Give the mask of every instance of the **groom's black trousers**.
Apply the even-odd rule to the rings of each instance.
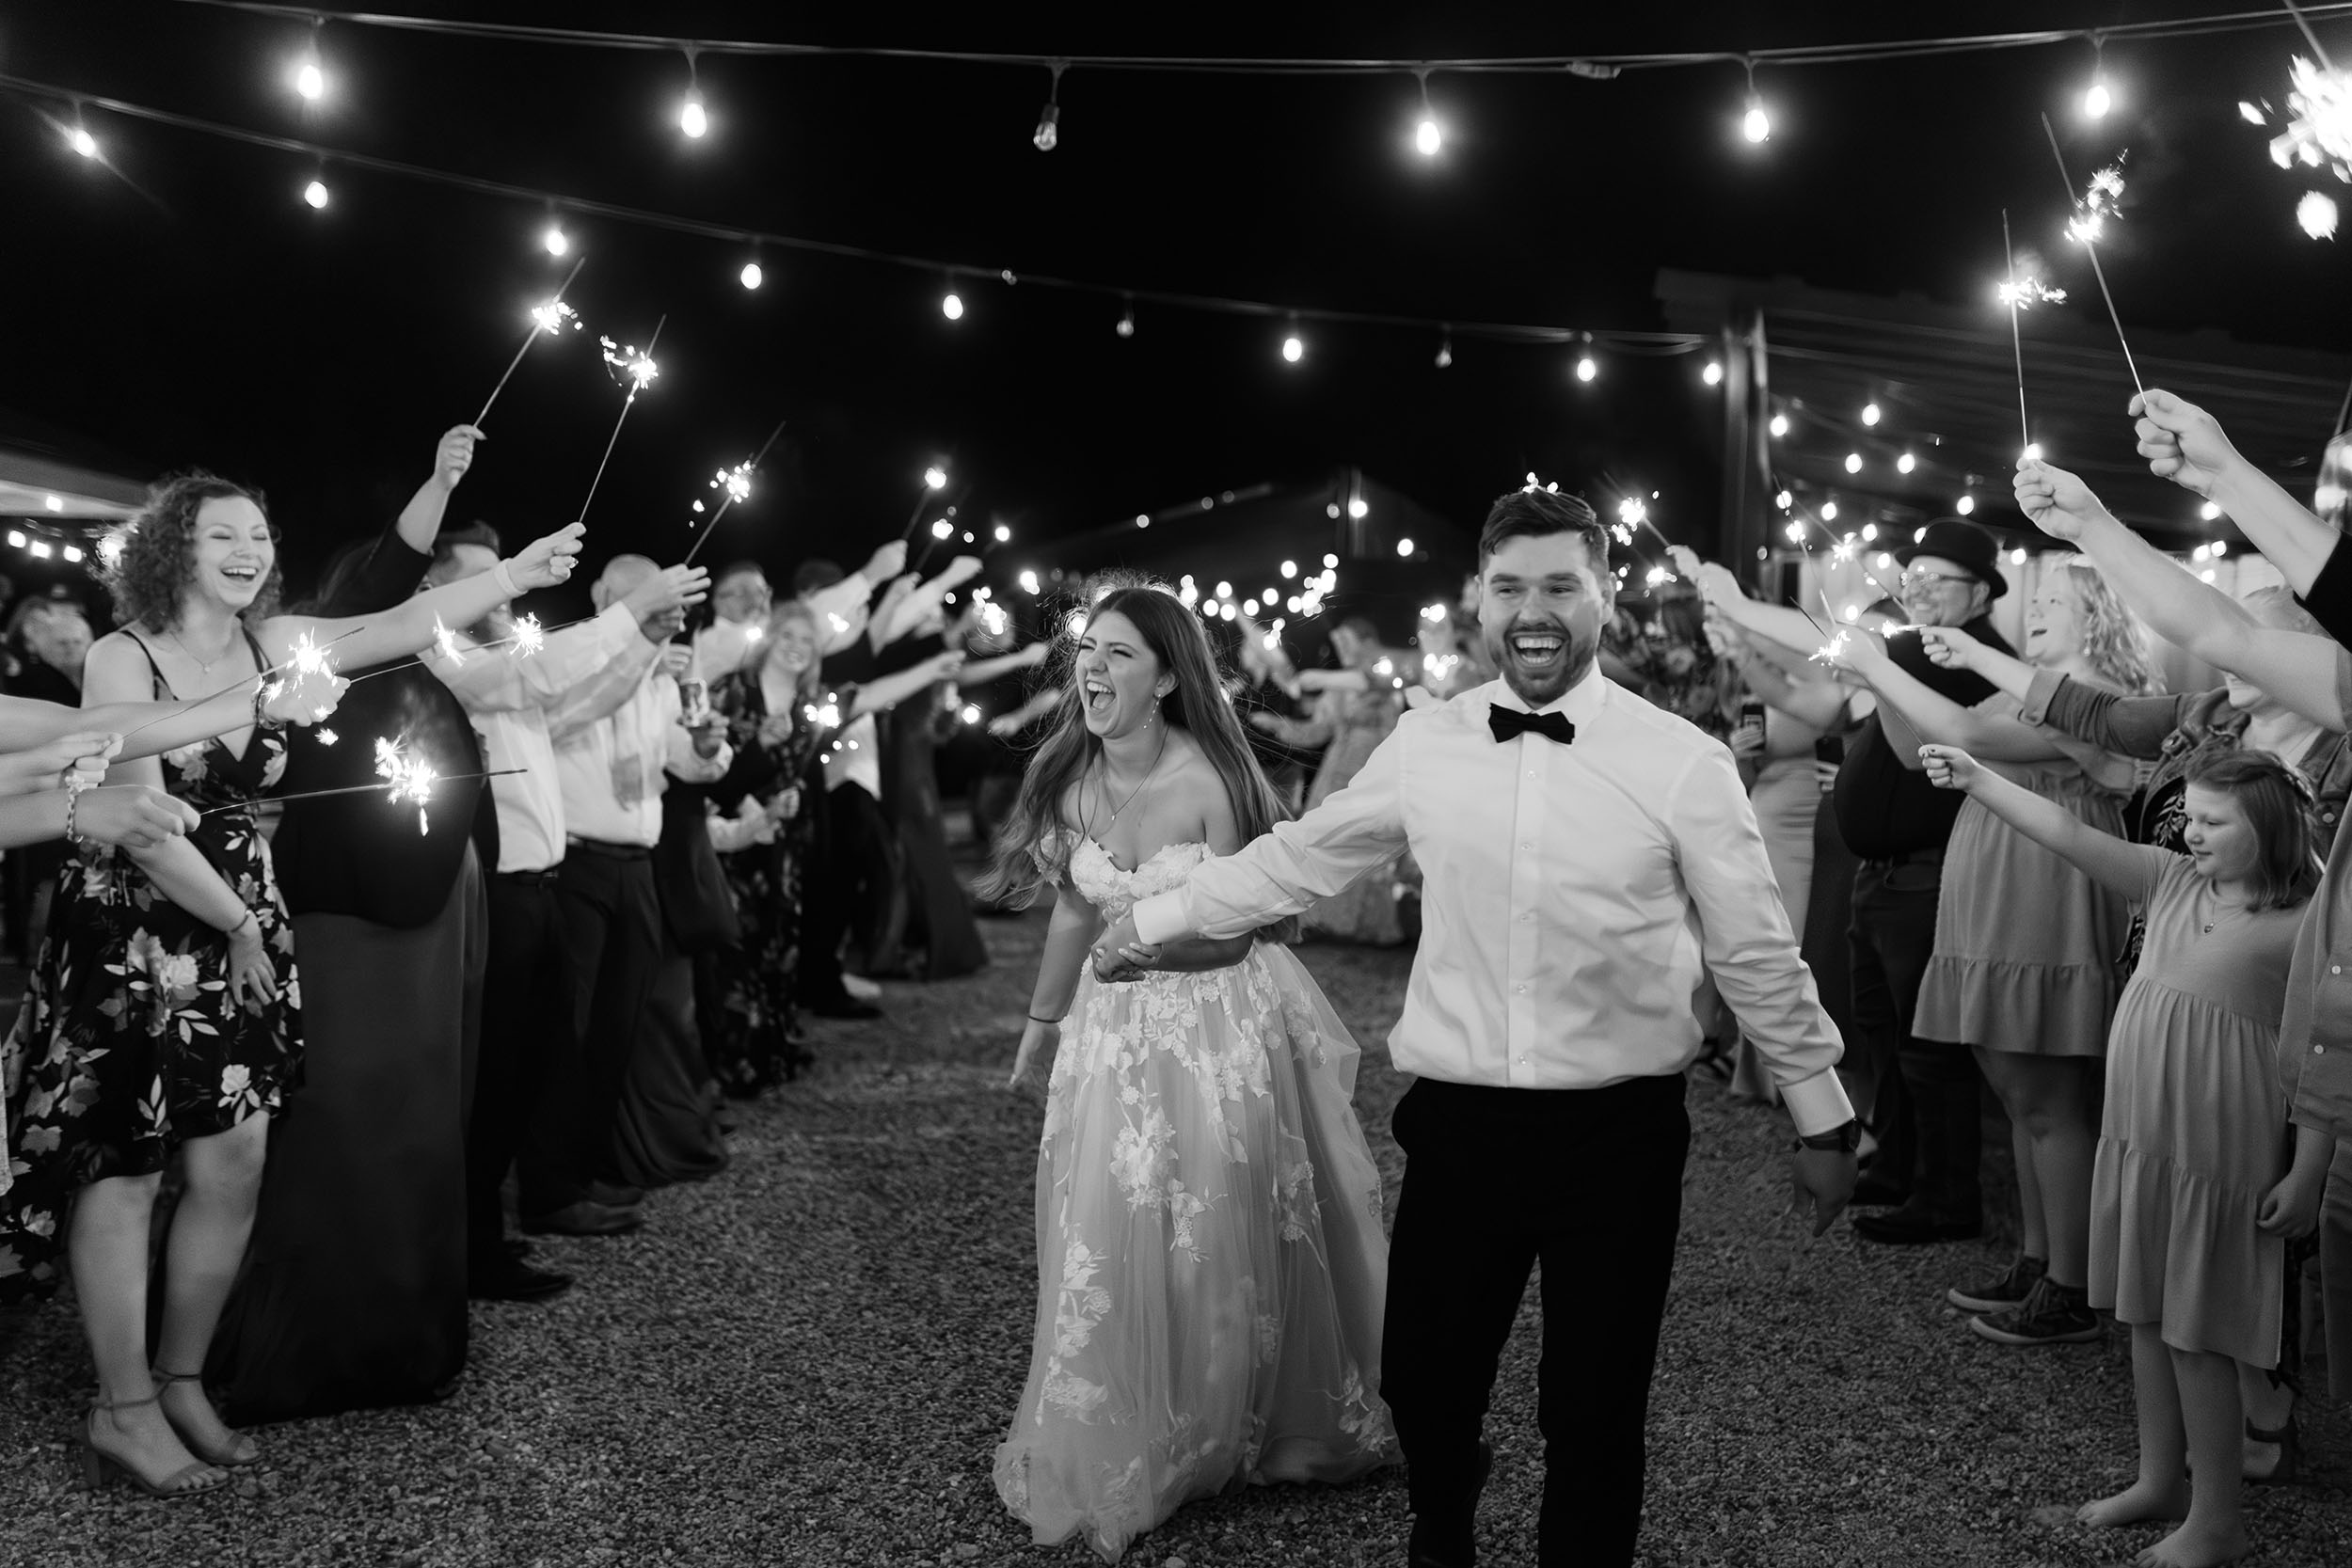
[[[1381,1382],[1408,1465],[1414,1547],[1448,1563],[1470,1561],[1478,1445],[1499,1361],[1534,1262],[1542,1260],[1544,1342],[1537,1405],[1547,1466],[1537,1561],[1545,1568],[1631,1563],[1643,1509],[1646,1402],[1679,1223],[1682,1174],[1691,1134],[1681,1075],[1641,1078],[1596,1090],[1542,1090],[1471,1086],[1421,1079],[1395,1109],[1392,1132],[1408,1158],[1391,1243]]]

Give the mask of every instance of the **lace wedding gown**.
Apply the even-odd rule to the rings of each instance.
[[[1284,946],[1261,942],[1236,966],[1105,986],[1083,974],[1052,1070],[1036,1186],[1040,1298],[1026,1389],[993,1467],[999,1494],[1043,1544],[1081,1537],[1107,1560],[1187,1501],[1251,1481],[1347,1481],[1393,1459],[1395,1443],[1377,1385],[1387,1257],[1379,1178],[1350,1104],[1359,1052],[1305,969]],[[1204,844],[1168,845],[1130,873],[1089,839],[1069,860],[1076,890],[1112,920],[1138,899],[1177,887],[1212,853]]]

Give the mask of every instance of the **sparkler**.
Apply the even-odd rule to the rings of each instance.
[[[2107,214],[2116,214],[2123,187],[2120,166],[2109,166],[2096,172],[2079,201],[2073,197],[2074,184],[2047,114],[2041,117],[2053,152],[2076,214],[2068,226],[2068,232],[2084,245],[2118,336],[2119,343],[2137,391],[2144,395],[2145,388],[2139,377],[2101,264],[2097,244]]]
[[[477,426],[481,424],[512,375],[542,333],[552,336],[560,335],[563,325],[568,319],[576,331],[580,326],[576,313],[562,298],[586,260],[584,255],[576,261],[552,298],[532,309],[532,326],[526,334],[516,353],[497,384],[474,422]]]
[[[2062,290],[2051,290],[2030,276],[2021,280],[2017,273],[2006,207],[2002,211],[2005,256],[2009,277],[1998,289],[1999,299],[2007,306],[2011,325],[2022,446],[2032,445],[2026,410],[2019,322],[2019,312],[2039,301],[2061,302],[2065,296]]]
[[[434,644],[436,651],[453,667],[463,667],[464,654],[457,641],[457,634],[443,625],[437,613],[435,620]]]
[[[232,692],[249,690],[262,693],[264,702],[274,700],[277,693],[268,690],[273,679],[292,669],[299,677],[321,676],[332,679],[335,673],[326,654],[334,645],[366,628],[364,624],[353,626],[324,644],[315,643],[311,630],[306,628],[297,638],[289,659],[199,697],[184,701],[172,709],[124,733],[124,741],[151,726],[180,717]]]
[[[751,459],[732,469],[719,469],[710,483],[710,488],[724,490],[724,496],[680,564],[690,564],[731,506],[750,498],[753,479],[787,421],[780,419],[765,441]],[[694,504],[699,512],[702,504],[698,499]]]
[[[628,392],[576,521],[583,520],[627,419],[638,396],[659,375],[659,369],[651,356],[666,320],[666,312],[658,322],[655,330],[643,352],[631,346],[618,350],[610,339],[601,339],[608,366],[618,368],[630,384]]]
[[[527,614],[515,623],[515,630],[510,640],[514,643],[509,652],[510,657],[516,659],[532,657],[544,650],[546,632],[535,614]]]
[[[410,790],[421,786],[422,793],[407,796],[419,802],[421,834],[428,831],[423,806],[435,784],[465,782],[516,775],[528,769],[513,768],[447,776],[434,775],[429,767],[412,764],[407,780],[393,786],[392,800],[397,802]],[[274,802],[281,804],[303,800],[372,793],[386,789],[389,781],[322,789],[272,797]],[[234,802],[208,809],[199,815],[208,816],[223,811],[250,810],[255,802]],[[379,759],[389,743],[378,739]]]

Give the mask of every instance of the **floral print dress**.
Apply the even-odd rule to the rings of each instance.
[[[13,1030],[0,1052],[0,1085],[13,1143],[0,1203],[0,1305],[55,1291],[71,1198],[93,1180],[160,1172],[182,1142],[226,1132],[256,1113],[278,1114],[301,1080],[302,1037],[292,926],[277,888],[255,805],[285,770],[280,735],[261,727],[239,756],[216,737],[163,755],[167,789],[205,816],[187,837],[257,917],[277,973],[277,1000],[233,1006],[227,997],[227,937],[173,904],[122,850],[87,842],[65,861],[51,919]],[[159,701],[173,697],[158,670],[153,691]]]
[[[1348,1481],[1395,1458],[1395,1438],[1377,1388],[1388,1246],[1381,1222],[1381,1182],[1351,1105],[1359,1051],[1305,969],[1287,948],[1262,941],[1233,966],[1104,986],[1084,973],[1053,1064],[1035,1186],[1040,1294],[1025,1392],[993,1467],[999,1496],[1042,1544],[1080,1539],[1108,1561],[1186,1502],[1249,1482]],[[1169,845],[1129,872],[1091,840],[1075,842],[1067,875],[1107,920],[1124,915],[1139,898],[1179,887],[1212,852],[1204,844]]]
[[[805,1066],[805,1048],[795,1038],[798,958],[802,930],[803,884],[814,844],[814,813],[824,786],[816,761],[820,745],[834,731],[805,715],[791,716],[790,732],[774,738],[756,666],[723,676],[710,688],[711,705],[724,720],[736,760],[710,796],[719,808],[733,814],[747,797],[767,804],[796,784],[802,790],[798,809],[771,842],[718,856],[736,904],[740,944],[711,956],[711,993],[718,999],[704,1041],[708,1066],[725,1093],[750,1097]],[[829,712],[847,712],[854,700],[853,688],[828,696]]]

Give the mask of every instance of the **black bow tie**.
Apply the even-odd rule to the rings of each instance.
[[[1508,708],[1499,705],[1490,705],[1489,722],[1495,740],[1504,743],[1520,735],[1534,733],[1562,746],[1572,744],[1575,738],[1575,725],[1563,715],[1556,712],[1537,714]]]

